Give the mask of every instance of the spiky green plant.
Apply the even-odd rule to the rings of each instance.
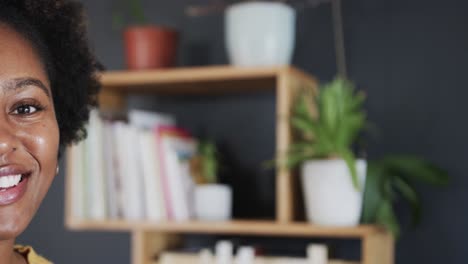
[[[125,23],[125,18],[130,17],[132,22],[140,25],[147,24],[148,21],[144,13],[144,9],[142,4],[142,0],[121,0],[117,2],[117,4],[113,16],[113,28],[122,28]],[[127,14],[127,16],[124,15]]]
[[[198,147],[198,155],[200,156],[202,177],[203,177],[206,183],[217,183],[218,181],[217,175],[219,166],[218,161],[218,152],[215,143],[210,141],[201,141]]]
[[[379,160],[369,162],[366,180],[366,187],[364,195],[362,223],[376,223],[381,225],[393,233],[395,237],[399,237],[401,226],[394,209],[394,204],[402,198],[409,203],[411,210],[411,219],[414,226],[420,222],[421,216],[421,204],[419,196],[414,186],[414,182],[419,182],[429,184],[436,186],[444,186],[448,183],[449,177],[447,173],[433,164],[419,157],[404,155],[388,156]]]
[[[292,146],[288,154],[287,161],[287,166],[295,166],[304,161],[312,159],[337,158],[343,158],[350,170],[354,186],[358,189],[360,188],[357,175],[356,167],[355,156],[352,150],[352,146],[359,134],[364,128],[366,124],[366,116],[362,108],[365,97],[362,92],[356,92],[353,83],[341,78],[336,78],[331,82],[324,85],[319,89],[319,94],[315,97],[315,101],[317,108],[317,115],[315,118],[309,110],[309,106],[308,97],[301,93],[297,99],[293,111],[291,119],[292,126],[298,133],[300,137]]]

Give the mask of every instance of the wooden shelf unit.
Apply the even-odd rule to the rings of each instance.
[[[65,223],[69,229],[80,231],[123,231],[132,233],[132,264],[145,264],[154,263],[153,257],[160,252],[177,244],[179,240],[179,234],[226,234],[268,236],[336,238],[353,238],[362,240],[361,264],[394,264],[394,242],[392,236],[376,226],[338,227],[322,227],[294,221],[294,182],[292,173],[286,169],[278,169],[276,177],[276,219],[269,221],[235,220],[227,222],[206,223],[202,222],[185,222],[181,223],[137,221],[94,221],[75,219],[71,212],[71,180],[67,172]],[[214,67],[182,68],[166,70],[136,71],[122,71],[106,72],[100,77],[103,88],[99,96],[100,106],[102,110],[119,110],[126,109],[126,99],[128,95],[145,94],[178,95],[205,94],[218,94],[270,90],[276,94],[276,155],[284,155],[292,140],[289,120],[290,112],[294,97],[300,89],[308,89],[311,95],[317,91],[317,82],[315,78],[291,66],[256,68],[239,68],[228,66],[212,66]]]

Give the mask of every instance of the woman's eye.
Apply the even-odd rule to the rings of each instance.
[[[19,105],[13,112],[14,114],[21,115],[27,115],[32,114],[38,111],[38,108],[34,106],[30,105]]]

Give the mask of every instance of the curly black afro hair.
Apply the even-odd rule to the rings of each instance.
[[[38,53],[46,69],[51,86],[54,105],[60,133],[60,146],[64,146],[82,139],[86,136],[85,124],[88,119],[90,109],[97,105],[97,97],[100,87],[97,75],[102,69],[89,48],[87,40],[83,8],[81,4],[72,1],[60,0],[0,0],[0,23],[8,25],[28,39]]]

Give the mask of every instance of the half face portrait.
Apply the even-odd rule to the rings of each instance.
[[[46,195],[53,180],[58,173],[58,161],[62,150],[69,144],[77,142],[85,137],[85,124],[88,119],[90,109],[96,106],[96,95],[100,87],[96,77],[101,68],[88,48],[82,5],[74,1],[44,0],[35,1],[31,0],[16,1],[2,0],[0,4],[0,263],[48,263],[43,259],[39,262],[32,248],[16,245],[16,239],[28,226]]]

